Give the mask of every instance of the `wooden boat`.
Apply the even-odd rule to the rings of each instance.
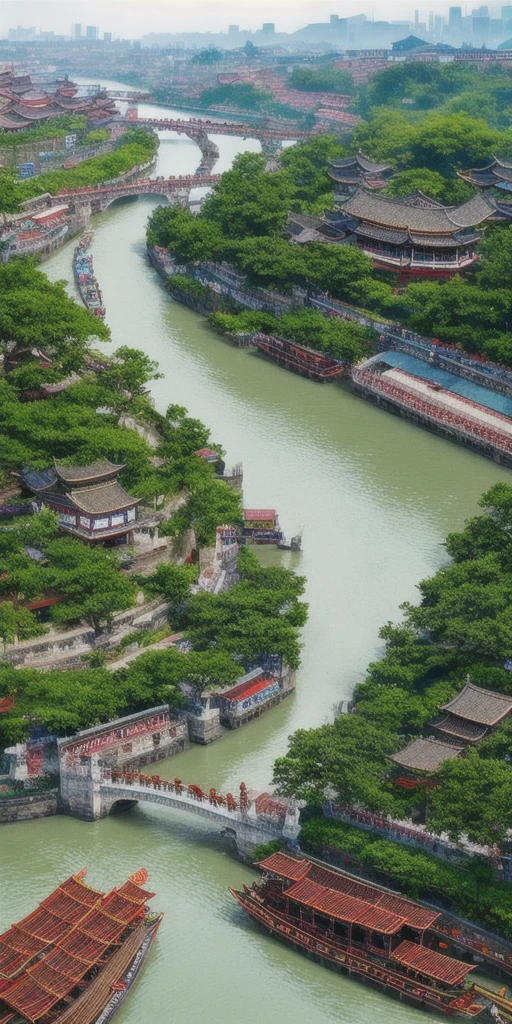
[[[94,273],[92,256],[87,251],[93,239],[93,232],[86,232],[74,250],[73,263],[73,269],[75,280],[83,302],[87,309],[96,315],[103,317],[106,313],[100,288]]]
[[[284,367],[317,382],[325,382],[339,379],[347,373],[347,364],[331,357],[325,356],[317,351],[284,338],[258,333],[254,337],[254,345],[263,353]]]
[[[481,1024],[504,1024],[512,1019],[512,1000],[479,986],[469,984],[467,976],[476,966],[476,962],[465,962],[448,954],[449,944],[439,939],[432,927],[440,912],[314,862],[277,852],[259,863],[264,880],[240,891],[230,889],[231,894],[251,917],[273,935],[327,966],[347,973],[411,1005],[449,1016],[476,1019]]]
[[[85,870],[68,879],[44,900],[34,912],[0,936],[0,1024],[108,1024],[127,995],[151,948],[163,915],[150,915],[146,903],[154,895],[141,888],[147,880],[147,872],[142,869],[134,874],[118,889],[114,888],[109,894],[90,888],[84,881]]]

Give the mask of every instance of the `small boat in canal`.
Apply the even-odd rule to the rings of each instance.
[[[148,877],[144,869],[137,871],[120,887],[107,894],[89,887],[84,881],[85,869],[60,884],[34,911],[0,936],[0,1024],[108,1024],[127,995],[151,948],[163,915],[150,913],[146,903],[154,894],[142,889]]]
[[[477,1020],[479,1024],[503,1024],[512,1020],[512,1000],[505,996],[506,988],[496,992],[468,982],[467,975],[477,967],[482,968],[482,956],[475,956],[469,948],[457,949],[457,939],[445,935],[440,926],[441,911],[421,905],[390,891],[305,858],[278,851],[257,864],[263,873],[262,880],[240,891],[229,889],[230,893],[250,916],[271,934],[324,965],[363,980],[365,984],[395,996],[407,1004],[445,1015]],[[499,969],[502,974],[512,974],[512,966],[502,962]]]
[[[265,355],[272,359],[280,365],[292,371],[315,381],[324,383],[329,381],[336,380],[347,374],[348,370],[347,364],[342,361],[324,355],[317,351],[284,338],[256,333],[253,339],[254,345]]]
[[[83,302],[87,309],[97,316],[104,317],[106,313],[100,288],[94,273],[92,254],[87,252],[93,238],[93,232],[86,232],[74,250],[73,263],[73,271],[76,283]]]

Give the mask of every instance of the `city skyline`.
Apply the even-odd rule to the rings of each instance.
[[[70,37],[72,33],[72,24],[82,24],[82,38],[88,25],[98,28],[100,39],[104,31],[111,32],[116,36],[137,39],[149,33],[174,33],[197,32],[199,18],[202,32],[228,33],[229,25],[236,23],[241,30],[258,31],[264,22],[274,23],[277,32],[293,32],[312,22],[328,21],[332,14],[342,18],[364,13],[370,21],[415,21],[415,13],[419,8],[419,23],[427,22],[430,11],[448,18],[450,4],[435,1],[425,6],[411,7],[410,0],[399,0],[390,7],[388,1],[380,0],[370,5],[353,0],[343,4],[339,2],[293,3],[289,0],[281,0],[278,5],[245,0],[242,8],[231,0],[218,0],[214,9],[204,0],[199,0],[185,8],[175,0],[150,1],[143,3],[138,0],[108,0],[104,3],[61,0],[3,0],[0,9],[0,35],[5,36],[10,29],[34,27],[44,32],[52,32]],[[488,5],[490,13],[499,17],[502,5]],[[462,5],[462,12],[470,15],[475,8],[470,5]]]

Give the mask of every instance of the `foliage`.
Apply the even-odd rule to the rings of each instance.
[[[84,140],[84,145],[89,145],[100,144],[109,140],[111,134],[109,129],[94,129],[87,133]]]
[[[145,386],[149,381],[162,378],[163,374],[158,372],[158,364],[148,356],[139,350],[126,346],[122,346],[115,351],[114,356],[101,376],[101,384],[111,391],[122,393],[127,392],[131,397],[140,396],[144,393]]]
[[[75,303],[66,293],[64,282],[50,282],[44,273],[37,269],[33,258],[26,257],[0,265],[0,350],[41,348],[47,356],[57,360],[65,371],[80,369],[83,364],[83,357],[88,341],[94,336],[106,341],[110,339],[110,331],[106,324],[84,308]]]
[[[204,300],[211,297],[211,290],[196,279],[186,277],[182,275],[173,275],[168,278],[167,285],[171,291],[175,289],[198,300]]]
[[[220,62],[223,58],[222,51],[214,47],[209,47],[209,48],[202,50],[191,58],[191,64],[206,65],[211,65]]]
[[[5,129],[0,130],[0,152],[3,147],[15,147],[29,145],[35,142],[48,141],[61,138],[71,133],[83,134],[87,124],[87,118],[83,115],[72,114],[53,118],[50,123],[36,124],[23,130],[14,132]]]
[[[47,630],[42,624],[38,623],[34,615],[26,609],[8,601],[2,601],[0,604],[0,639],[5,647],[13,643],[16,639],[21,640],[31,639],[44,634]]]
[[[458,178],[444,178],[438,171],[425,168],[417,168],[413,170],[401,172],[391,179],[383,191],[386,195],[394,197],[405,197],[415,192],[420,191],[441,203],[448,205],[457,205],[472,197],[473,192],[467,184]]]
[[[474,283],[457,276],[446,282],[428,281],[410,285],[405,289],[403,300],[409,310],[408,324],[419,332],[452,344],[460,344],[466,351],[484,353],[496,361],[512,364],[512,349],[508,332],[512,310],[512,295],[509,289],[500,286],[492,289],[480,286],[479,275]],[[499,251],[495,249],[485,267],[486,274],[495,280],[499,279]]]
[[[88,187],[117,178],[134,168],[151,160],[155,153],[158,145],[158,139],[152,132],[137,128],[128,131],[119,138],[115,149],[111,152],[88,159],[69,169],[57,169],[18,183],[17,194],[20,200],[32,198],[46,191],[54,195],[64,190],[82,187]]]
[[[216,479],[211,466],[203,464],[204,468],[200,478],[197,474],[194,486],[187,500],[161,528],[160,534],[178,536],[188,529],[193,528],[198,547],[212,546],[215,542],[217,526],[224,523],[241,527],[242,519],[242,496],[222,480]]]
[[[333,186],[328,174],[328,162],[340,159],[346,155],[346,151],[340,144],[334,135],[322,135],[314,137],[298,145],[289,147],[284,150],[280,159],[281,165],[290,177],[295,188],[294,201],[294,209],[300,203],[312,204],[324,196],[328,198]]]
[[[509,884],[494,882],[489,876],[489,867],[475,857],[467,860],[467,867],[460,867],[442,862],[434,855],[412,850],[347,824],[318,817],[314,817],[303,824],[300,837],[301,846],[338,863],[341,858],[350,868],[354,861],[377,873],[377,878],[391,885],[410,897],[439,901],[439,897],[448,902],[455,912],[507,938],[512,939],[512,895]]]
[[[157,595],[162,597],[169,605],[169,615],[174,625],[176,615],[182,611],[191,598],[191,585],[197,581],[198,571],[195,566],[185,565],[181,566],[163,562],[159,564],[151,575],[141,578],[140,582],[146,594],[150,597]]]
[[[257,154],[245,153],[236,157],[231,169],[223,174],[221,178],[203,204],[202,217],[216,224],[224,236],[231,239],[243,238],[248,235],[257,236],[272,234],[282,229],[285,225],[293,194],[293,186],[288,176],[280,173],[267,174],[265,170],[265,158]]]
[[[253,848],[250,852],[250,858],[253,864],[257,864],[273,854],[278,852],[284,848],[284,842],[281,840],[272,840],[267,843],[261,844]]]
[[[54,608],[54,622],[65,624],[83,619],[93,627],[96,634],[100,634],[102,623],[110,626],[115,612],[124,610],[134,604],[136,593],[133,583],[120,572],[119,562],[115,555],[100,547],[89,548],[70,538],[59,538],[49,544],[47,550],[50,566],[48,570],[48,584],[65,598],[63,602]]]
[[[16,173],[9,168],[0,166],[0,214],[4,220],[7,214],[14,214],[18,213],[21,207],[17,186],[18,179]]]
[[[272,97],[270,93],[249,83],[237,83],[230,85],[221,85],[206,89],[201,93],[199,102],[202,108],[207,108],[223,106],[249,111],[261,111],[271,101]]]
[[[293,670],[298,667],[300,660],[299,630],[306,622],[307,606],[299,600],[304,591],[305,579],[282,567],[262,568],[254,554],[249,549],[241,549],[238,564],[241,580],[230,589],[215,596],[203,591],[198,593],[187,609],[186,628],[196,650],[205,651],[213,648],[230,654],[246,667],[257,662],[263,655],[278,654]]]
[[[306,68],[295,68],[290,76],[289,81],[290,87],[309,92],[328,92],[351,96],[354,91],[354,82],[349,72],[341,68],[333,68],[314,70]]]

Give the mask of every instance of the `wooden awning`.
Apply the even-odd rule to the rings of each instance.
[[[304,878],[293,885],[287,892],[287,897],[318,912],[348,924],[358,924],[365,928],[384,934],[395,934],[404,925],[404,918],[359,899],[322,886],[308,879]]]
[[[451,987],[459,985],[470,971],[475,969],[475,965],[467,964],[409,941],[405,940],[391,953],[391,958],[419,973],[431,978],[442,982]]]

